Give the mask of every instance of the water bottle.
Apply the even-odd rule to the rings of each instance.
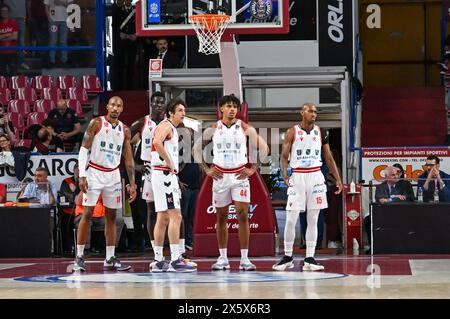
[[[434,192],[434,201],[435,203],[439,203],[439,192],[437,187],[435,187]]]
[[[359,255],[359,244],[356,238],[353,238],[353,255]]]
[[[350,193],[356,193],[356,186],[353,180],[352,180],[350,184]]]
[[[423,192],[422,187],[419,186],[417,190],[417,199],[419,203],[422,203],[423,201]]]

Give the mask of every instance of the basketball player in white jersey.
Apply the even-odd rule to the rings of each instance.
[[[316,271],[324,269],[323,265],[318,264],[314,258],[317,236],[317,222],[320,210],[328,207],[326,194],[327,190],[324,177],[321,171],[322,162],[321,157],[322,151],[331,175],[336,179],[337,195],[342,191],[342,182],[328,143],[328,132],[323,132],[319,126],[315,125],[317,114],[317,107],[311,103],[305,103],[300,110],[302,121],[287,131],[282,146],[281,165],[284,181],[288,187],[287,191],[288,197],[286,208],[286,221],[284,233],[284,246],[285,254],[277,264],[273,265],[274,270],[283,271],[287,268],[293,268],[293,247],[295,236],[295,226],[300,212],[306,211],[307,216],[306,245],[306,255],[302,270],[307,271]],[[293,174],[288,178],[287,171],[288,160]]]
[[[151,151],[153,138],[156,127],[160,122],[164,120],[165,114],[165,97],[163,93],[159,92],[154,92],[150,98],[151,104],[151,115],[147,115],[134,123],[130,127],[133,138],[131,143],[137,144],[140,140],[140,152],[139,156],[143,163],[142,165],[136,164],[136,170],[140,171],[142,175],[142,180],[141,197],[146,201],[147,207],[147,228],[153,249],[154,245],[154,228],[156,221],[156,216],[154,208],[154,197],[151,182]]]
[[[240,270],[255,270],[256,266],[248,259],[248,252],[250,232],[248,220],[248,214],[250,199],[250,191],[249,176],[253,175],[257,169],[257,164],[254,160],[251,168],[245,167],[248,163],[247,152],[247,136],[250,141],[250,147],[259,149],[262,156],[266,156],[268,152],[268,147],[265,141],[259,136],[254,128],[246,123],[236,118],[241,102],[234,94],[223,96],[220,101],[220,109],[223,117],[204,133],[203,147],[212,140],[213,144],[213,165],[209,168],[203,159],[201,148],[201,141],[196,142],[194,154],[196,161],[200,163],[206,174],[213,178],[213,204],[216,210],[217,218],[217,224],[216,231],[220,256],[212,266],[212,270],[226,270],[230,268],[227,254],[228,236],[228,229],[227,225],[229,209],[229,205],[234,201],[239,227],[239,238],[241,251]]]
[[[154,232],[155,244],[154,248],[155,260],[150,266],[152,272],[191,272],[196,271],[196,267],[189,264],[182,258],[179,248],[180,225],[182,217],[180,207],[181,194],[178,182],[177,174],[179,170],[179,137],[177,132],[177,128],[184,120],[186,104],[181,99],[176,99],[168,103],[166,110],[166,118],[156,127],[153,139],[151,154],[151,166],[152,172],[151,181],[154,194],[155,209],[158,214]],[[169,263],[164,260],[163,251],[163,247],[166,228],[168,228],[168,236],[170,244],[171,259]]]
[[[107,106],[107,115],[92,119],[84,136],[79,153],[79,183],[80,189],[83,193],[83,205],[85,209],[78,227],[77,236],[77,254],[73,271],[86,271],[83,255],[93,210],[100,194],[102,196],[105,209],[106,258],[103,266],[104,270],[117,270],[124,271],[129,270],[131,266],[123,264],[115,256],[116,226],[115,228],[116,210],[122,207],[122,189],[119,168],[122,154],[124,156],[126,169],[130,183],[129,192],[130,196],[129,203],[136,198],[136,190],[133,155],[130,143],[131,135],[130,130],[118,119],[123,110],[123,101],[118,95],[109,99]]]

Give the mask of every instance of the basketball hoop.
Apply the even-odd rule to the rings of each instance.
[[[189,16],[189,20],[193,27],[196,33],[199,40],[199,50],[197,51],[207,55],[220,53],[220,40],[224,32],[230,21],[230,16],[222,14],[202,14],[198,15]]]

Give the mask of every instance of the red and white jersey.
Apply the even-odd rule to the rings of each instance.
[[[118,124],[114,128],[111,123],[107,121],[105,117],[101,115],[101,127],[93,139],[89,157],[89,165],[102,170],[101,168],[111,169],[115,169],[119,166],[121,159],[124,140],[125,139],[124,126],[122,122],[118,120]]]
[[[232,169],[241,167],[248,163],[247,154],[247,138],[243,129],[241,120],[238,120],[228,128],[221,120],[219,120],[212,139],[213,143],[213,155],[214,153],[213,164],[221,168]]]
[[[290,165],[293,169],[300,168],[309,168],[319,170],[322,165],[321,155],[322,143],[322,139],[320,127],[315,124],[313,129],[308,133],[299,126],[301,125],[297,125],[292,128],[296,131],[295,132],[294,140],[291,148],[290,159]]]
[[[161,124],[166,122],[169,123],[172,128],[172,136],[170,139],[166,139],[163,143],[165,151],[169,155],[175,167],[175,170],[178,171],[179,161],[179,145],[177,129],[169,120],[166,119],[156,126],[156,131]],[[163,159],[156,150],[154,143],[152,143],[151,158],[151,168],[158,167],[162,167],[166,165],[165,161]]]
[[[155,130],[157,125],[156,124],[151,118],[148,114],[144,120],[144,125],[142,129],[141,136],[141,151],[140,158],[144,161],[150,162],[151,160],[151,154],[152,144],[154,133]]]

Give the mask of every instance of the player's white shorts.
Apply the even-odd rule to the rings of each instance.
[[[218,180],[213,180],[213,194],[212,198],[214,207],[219,208],[224,207],[230,204],[234,201],[250,203],[250,186],[248,178],[241,180],[237,179],[238,174],[234,173],[223,173],[223,178]]]
[[[304,211],[308,209],[324,209],[328,207],[326,192],[328,191],[325,183],[325,179],[321,171],[306,173],[301,173],[293,172],[289,180],[290,185],[287,190],[288,199],[287,200],[286,210]]]
[[[164,171],[152,169],[151,182],[153,190],[154,195],[155,211],[158,212],[165,211],[169,209],[180,209],[180,202],[181,194],[178,182],[178,179],[176,175],[171,173],[168,171]]]
[[[141,188],[142,199],[143,199],[147,202],[153,202],[154,200],[153,187],[152,188],[151,177],[151,172],[148,174],[143,175],[142,180],[142,190]]]
[[[90,166],[87,170],[87,178],[88,188],[87,193],[83,193],[83,206],[96,206],[100,194],[102,197],[104,206],[108,208],[115,209],[122,208],[122,187],[120,173],[119,169],[109,172],[101,171]]]

